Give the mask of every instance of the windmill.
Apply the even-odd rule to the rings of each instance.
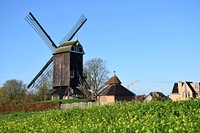
[[[77,22],[65,37],[60,41],[59,45],[56,45],[51,38],[37,20],[30,11],[29,14],[24,18],[38,34],[43,40],[51,50],[53,53],[53,55],[39,72],[28,85],[27,87],[33,89],[36,85],[37,84],[41,82],[40,80],[42,80],[45,76],[45,74],[50,73],[48,72],[53,73],[53,91],[52,95],[56,95],[59,99],[63,99],[66,96],[73,96],[82,95],[81,91],[76,88],[79,84],[86,84],[85,81],[86,83],[85,77],[83,73],[83,57],[84,53],[83,48],[79,41],[77,40],[72,40],[75,35],[87,20],[87,18],[82,14]]]

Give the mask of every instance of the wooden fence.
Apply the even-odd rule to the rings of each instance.
[[[79,102],[81,103],[77,103],[65,104],[61,104],[61,109],[70,109],[75,107],[82,108],[90,107],[94,106],[98,106],[99,104],[99,102]]]

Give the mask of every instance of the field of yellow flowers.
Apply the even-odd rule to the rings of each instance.
[[[184,101],[176,102],[168,101],[162,102],[158,101],[146,103],[118,103],[110,105],[98,106],[83,109],[75,108],[68,110],[56,110],[33,113],[28,117],[24,117],[20,119],[12,120],[8,117],[6,117],[0,120],[0,133],[17,132],[44,132],[49,133],[54,132],[73,133],[82,132],[80,133],[97,132],[113,132],[126,133],[139,132],[143,133],[145,132],[149,133],[162,132],[172,132],[176,133],[179,132],[184,133],[193,132],[195,133],[200,131],[200,100],[191,100],[189,101]]]

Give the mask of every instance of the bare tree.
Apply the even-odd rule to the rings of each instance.
[[[24,103],[24,101],[26,94],[26,86],[22,81],[14,79],[10,80],[8,80],[2,85],[4,86],[0,88],[0,104],[3,105],[11,105]]]
[[[100,58],[93,58],[95,59],[88,60],[85,64],[84,68],[87,75],[87,79],[86,80],[88,84],[89,85],[92,92],[95,93],[96,93],[97,89],[107,80],[108,80],[108,76],[109,72],[106,67],[106,61],[105,61]]]
[[[87,100],[89,100],[93,99],[94,95],[95,94],[90,91],[92,90],[88,90],[88,89],[85,85],[81,84],[80,83],[77,87],[77,89],[79,89],[84,95],[86,99],[87,97]]]

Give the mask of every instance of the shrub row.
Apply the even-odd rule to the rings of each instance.
[[[60,107],[60,103],[58,102],[40,102],[42,103],[26,104],[22,104],[10,106],[0,106],[0,114],[7,114],[17,112],[26,112],[41,111],[55,109],[61,108]]]

